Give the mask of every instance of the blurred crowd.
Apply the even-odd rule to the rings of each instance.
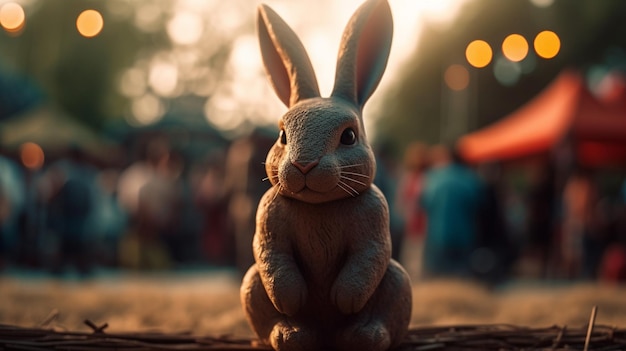
[[[25,167],[19,155],[0,154],[0,266],[42,270],[57,274],[73,271],[85,276],[97,268],[118,268],[138,270],[156,270],[212,266],[235,266],[246,270],[252,262],[251,239],[254,232],[254,214],[258,200],[270,185],[265,180],[263,161],[275,137],[262,131],[256,131],[247,136],[226,144],[213,147],[199,156],[190,156],[187,150],[176,147],[173,138],[165,133],[151,135],[147,141],[124,152],[119,161],[105,164],[77,147],[71,147],[61,154],[46,158],[45,164],[36,170]]]
[[[405,150],[394,207],[402,213],[404,246],[400,258],[414,277],[425,279],[443,277],[456,277],[479,280],[489,284],[496,284],[512,277],[523,277],[548,280],[583,280],[613,282],[626,282],[626,182],[622,169],[594,169],[575,164],[562,168],[558,158],[548,155],[515,162],[468,165],[454,148],[443,145],[428,146],[416,141]]]
[[[124,164],[101,166],[78,148],[72,148],[37,169],[24,168],[18,156],[0,155],[0,267],[22,267],[60,274],[72,270],[85,275],[100,267],[140,270],[156,270],[203,266],[232,266],[243,274],[253,262],[251,244],[254,231],[254,216],[259,199],[268,188],[263,161],[276,136],[270,133],[255,131],[248,136],[212,149],[196,159],[177,149],[165,135],[151,138]],[[501,163],[467,165],[452,147],[415,142],[406,148],[403,159],[397,160],[383,147],[377,148],[378,168],[375,182],[385,194],[390,205],[393,257],[402,262],[415,280],[448,277],[475,279],[491,284],[522,276],[547,279],[626,281],[626,183],[621,172],[611,174],[620,181],[607,182],[596,169],[573,168],[565,175],[547,161],[512,166]]]

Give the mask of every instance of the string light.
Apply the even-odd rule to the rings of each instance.
[[[509,34],[504,40],[502,44],[502,51],[504,56],[511,61],[516,62],[522,61],[527,55],[529,50],[529,46],[527,41],[522,35],[518,34]]]
[[[102,15],[98,11],[89,9],[82,12],[78,17],[76,21],[76,26],[79,33],[83,36],[89,38],[95,37],[100,33],[103,28],[104,23]]]
[[[538,56],[539,56],[545,59],[549,59],[553,58],[557,55],[560,50],[561,43],[558,35],[554,32],[548,30],[540,32],[535,38],[534,43],[534,48]]]
[[[473,66],[477,68],[481,68],[487,66],[491,62],[493,55],[492,49],[488,43],[482,40],[475,40],[468,45],[466,49],[466,58],[469,63]]]
[[[24,27],[25,21],[25,14],[24,10],[21,5],[13,2],[10,2],[5,4],[0,7],[0,25],[8,32],[13,33],[18,32]]]

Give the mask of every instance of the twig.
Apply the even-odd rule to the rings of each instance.
[[[48,315],[39,323],[39,327],[43,328],[48,326],[51,322],[58,318],[59,314],[59,311],[56,309],[52,309]]]
[[[594,327],[596,318],[597,310],[597,306],[594,306],[592,309],[590,318],[588,326],[586,338],[585,340],[584,351],[588,351],[592,332]]]
[[[104,333],[104,328],[105,330],[108,326],[108,323],[105,323],[99,327],[93,323],[93,322],[88,319],[87,319],[83,322],[92,329],[94,334],[100,333]]]
[[[554,341],[554,342],[551,349],[553,351],[555,351],[560,344],[564,334],[567,328],[567,326],[566,325],[561,328],[560,329],[558,334]]]

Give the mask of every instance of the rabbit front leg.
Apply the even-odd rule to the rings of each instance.
[[[372,240],[361,242],[350,254],[344,266],[341,270],[331,289],[331,297],[333,302],[340,311],[344,314],[353,314],[359,312],[370,299],[385,274],[390,258],[390,245],[387,241]]]
[[[260,277],[271,301],[278,311],[289,316],[295,315],[304,304],[307,298],[307,285],[293,257],[292,246],[288,235],[289,231],[284,220],[277,220],[272,214],[273,210],[260,211],[257,228],[253,243],[253,248]]]
[[[278,311],[289,316],[295,315],[305,303],[307,296],[307,291],[304,279],[295,264],[294,259],[287,254],[265,252],[262,257],[258,262],[259,272],[264,285],[270,299]]]

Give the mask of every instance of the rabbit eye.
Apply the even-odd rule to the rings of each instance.
[[[286,133],[284,129],[282,129],[281,128],[279,138],[280,136],[280,142],[285,145],[287,144],[287,140]]]
[[[343,131],[343,132],[340,139],[340,142],[345,145],[353,145],[356,141],[356,134],[352,128],[348,128]]]

